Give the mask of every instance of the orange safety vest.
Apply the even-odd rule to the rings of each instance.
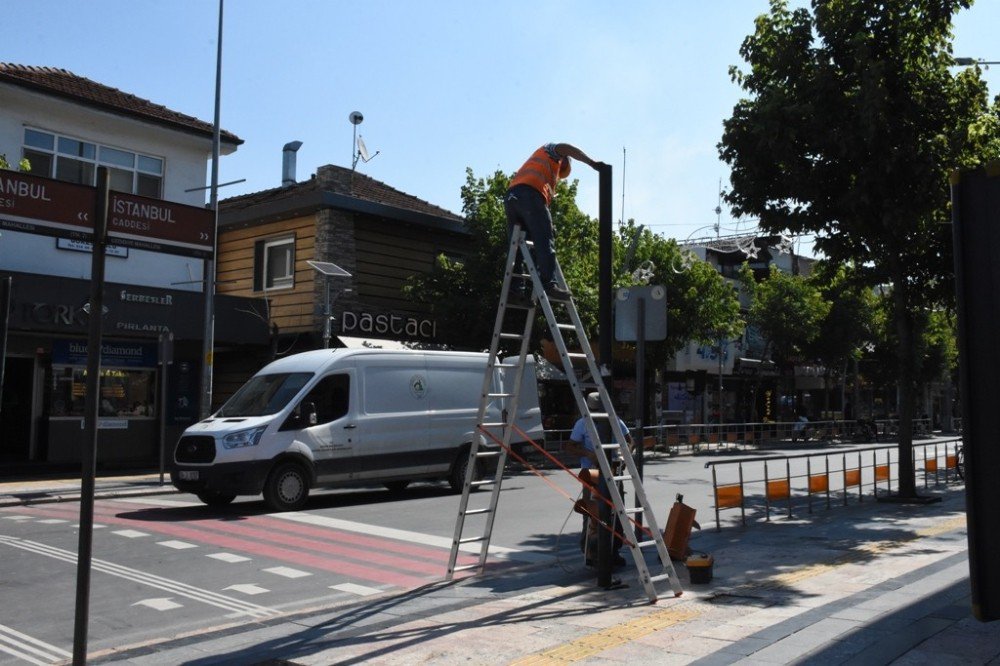
[[[544,145],[535,151],[516,173],[510,183],[510,187],[523,184],[532,187],[541,193],[545,199],[546,205],[550,204],[559,178],[560,160],[552,158]]]

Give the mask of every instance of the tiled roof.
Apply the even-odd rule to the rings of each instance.
[[[325,192],[351,197],[355,199],[413,212],[457,223],[463,222],[464,218],[443,208],[401,191],[366,175],[340,166],[328,165],[319,168],[318,173],[308,180],[285,187],[280,187],[234,197],[220,201],[220,213],[232,213],[263,204],[289,203],[310,193]]]
[[[139,97],[74,74],[64,69],[21,65],[0,62],[0,82],[16,85],[50,95],[66,98],[81,104],[182,130],[212,137],[213,131],[212,124],[172,110]],[[244,141],[234,134],[221,129],[220,138],[222,142],[238,145]]]

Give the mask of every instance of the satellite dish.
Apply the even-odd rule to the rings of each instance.
[[[378,155],[380,151],[376,151],[374,154],[370,154],[362,137],[358,135],[357,142],[357,150],[358,156],[365,164],[375,158],[374,157]]]
[[[362,123],[364,118],[361,112],[354,111],[350,113],[349,117],[349,121],[354,125],[358,125]]]

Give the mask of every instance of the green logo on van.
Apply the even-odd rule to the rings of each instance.
[[[418,399],[422,399],[426,393],[427,390],[425,378],[421,375],[413,375],[410,380],[410,391],[413,396]]]

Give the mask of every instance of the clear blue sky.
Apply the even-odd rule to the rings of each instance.
[[[767,0],[644,0],[611,3],[594,0],[509,1],[445,0],[432,1],[227,0],[224,19],[221,125],[246,141],[235,154],[221,159],[220,182],[247,179],[220,192],[222,198],[280,185],[282,145],[299,139],[298,176],[303,181],[323,164],[351,165],[353,128],[347,117],[355,109],[365,115],[359,130],[371,152],[382,152],[359,170],[390,185],[455,212],[461,212],[460,190],[468,166],[478,175],[514,171],[534,148],[547,141],[569,142],[615,167],[614,217],[631,217],[662,235],[681,239],[712,234],[720,178],[725,188],[729,171],[716,155],[722,127],[740,93],[727,74],[729,65],[742,65],[737,51],[757,15],[767,10]],[[211,122],[213,117],[218,2],[214,0],[13,0],[4,3],[0,28],[0,60],[28,65],[59,67]],[[1000,1],[981,0],[957,18],[954,54],[1000,61]],[[582,210],[597,215],[597,175],[584,165],[577,165]],[[986,73],[992,96],[1000,92],[999,65]],[[722,232],[734,231],[736,222],[723,210]]]

